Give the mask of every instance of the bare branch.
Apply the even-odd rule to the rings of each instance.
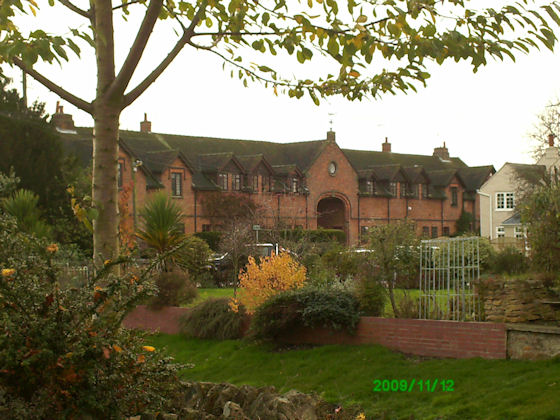
[[[112,8],[112,10],[116,10],[122,8],[129,7],[127,6],[131,5],[144,2],[144,0],[132,0],[132,1],[125,3],[123,3],[119,5]]]
[[[76,6],[68,0],[59,0],[62,5],[63,3],[63,5],[77,14],[82,16],[88,19],[91,19],[91,15],[92,15],[90,11],[86,11]]]
[[[55,83],[48,79],[44,76],[26,65],[21,59],[14,57],[12,62],[36,80],[63,99],[80,109],[90,114],[94,113],[92,104],[76,96],[65,90]]]
[[[119,73],[108,90],[107,94],[110,98],[115,95],[122,95],[126,88],[141,58],[152,31],[157,20],[163,4],[163,0],[151,0],[136,37],[133,43],[125,61],[123,64]]]
[[[133,102],[157,79],[176,57],[183,48],[190,40],[193,37],[194,31],[204,12],[208,2],[204,0],[197,11],[189,26],[184,32],[181,38],[177,42],[173,48],[169,53],[155,69],[140,83],[133,89],[126,94],[122,106],[122,110]]]

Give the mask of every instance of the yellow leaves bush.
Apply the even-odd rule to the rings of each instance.
[[[251,256],[245,269],[239,276],[240,284],[239,301],[247,308],[248,312],[252,312],[270,297],[282,291],[301,288],[304,284],[306,279],[306,268],[293,259],[289,253],[281,253],[281,254],[263,258],[259,263]]]

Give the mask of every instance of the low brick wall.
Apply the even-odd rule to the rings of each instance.
[[[506,324],[406,319],[391,319],[371,317],[362,317],[355,335],[323,329],[301,329],[284,338],[282,342],[296,344],[379,344],[394,350],[409,354],[434,357],[463,358],[480,357],[488,359],[506,359]]]
[[[180,318],[190,310],[188,308],[174,307],[164,307],[158,310],[153,310],[144,305],[138,305],[125,319],[123,324],[126,328],[133,329],[139,329],[154,332],[160,332],[170,334],[176,334],[180,332]]]
[[[323,329],[300,329],[283,338],[283,342],[294,344],[379,344],[404,353],[423,356],[457,358],[480,357],[490,359],[504,359],[506,355],[506,324],[406,319],[393,319],[370,317],[362,317],[355,335]],[[124,321],[124,327],[174,334],[179,333],[179,320],[189,309],[185,308],[167,307],[154,312],[145,306],[138,306]]]

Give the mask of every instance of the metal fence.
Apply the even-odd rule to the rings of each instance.
[[[94,272],[87,266],[73,266],[69,264],[65,264],[65,265],[61,267],[60,273],[61,273],[59,281],[60,281],[61,285],[69,287],[80,287],[85,286]]]
[[[468,238],[452,238],[428,240],[423,240],[421,244],[419,289],[420,289],[419,315],[420,319],[439,319],[463,321],[472,321],[480,319],[480,306],[475,291],[475,282],[479,279],[480,273],[479,248],[479,237],[470,237]]]

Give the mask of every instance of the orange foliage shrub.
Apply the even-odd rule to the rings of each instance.
[[[247,308],[248,312],[252,312],[260,305],[270,297],[282,291],[300,288],[303,286],[306,279],[306,268],[293,259],[288,253],[281,253],[281,254],[263,258],[258,264],[253,257],[249,257],[249,262],[246,266],[244,271],[239,275],[240,284],[239,297],[239,301]]]

